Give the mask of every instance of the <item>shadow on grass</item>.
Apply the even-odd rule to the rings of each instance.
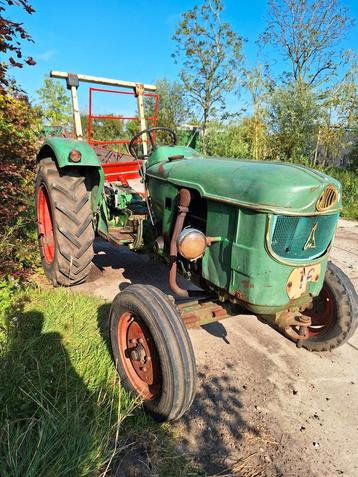
[[[94,447],[93,436],[90,431],[94,430],[90,423],[98,413],[95,399],[73,367],[60,334],[56,332],[43,333],[44,314],[35,309],[24,313],[23,305],[7,315],[5,323],[6,327],[7,343],[3,343],[0,376],[1,415],[0,454],[0,476],[5,477],[14,477],[67,476],[76,477],[84,474],[89,456]]]
[[[61,289],[29,292],[30,299],[26,303],[17,301],[14,307],[0,322],[0,477],[141,477],[160,476],[177,477],[189,475],[187,462],[176,450],[173,438],[165,426],[158,426],[118,385],[108,353],[107,317],[109,309],[108,305],[99,306],[95,299]],[[98,314],[98,329],[91,318]]]
[[[106,346],[109,354],[112,356],[112,354],[109,333],[109,316],[111,305],[110,303],[105,303],[98,308],[97,318],[97,322],[98,330],[100,334],[102,339]]]

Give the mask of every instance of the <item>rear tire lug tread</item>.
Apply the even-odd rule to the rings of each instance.
[[[85,281],[89,273],[94,252],[93,251],[94,231],[92,222],[93,216],[89,199],[89,193],[86,188],[85,182],[86,178],[82,175],[82,171],[71,168],[58,169],[53,158],[44,158],[38,162],[36,188],[43,182],[51,196],[50,200],[52,204],[54,216],[54,230],[57,250],[54,262],[48,266],[44,261],[43,254],[41,250],[42,259],[47,277],[56,285],[71,286]]]
[[[57,228],[62,235],[76,248],[80,248],[80,243],[74,235],[63,227],[59,226],[57,226]]]
[[[61,205],[57,203],[55,203],[55,206],[57,210],[58,210],[62,213],[76,225],[80,225],[81,222],[73,212]]]

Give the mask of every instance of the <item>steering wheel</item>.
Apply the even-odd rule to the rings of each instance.
[[[172,129],[165,127],[154,127],[145,129],[134,135],[130,142],[128,147],[130,153],[134,158],[138,160],[142,160],[148,158],[149,156],[156,148],[152,135],[153,132],[158,131],[164,131],[168,133],[171,139],[171,143],[170,146],[174,146],[177,142],[177,138],[176,134]],[[138,155],[136,151],[134,145],[135,147],[136,142],[143,134],[147,134],[148,139],[149,137],[149,142],[151,146],[151,150],[150,153]]]

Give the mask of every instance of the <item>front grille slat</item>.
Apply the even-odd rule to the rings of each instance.
[[[334,215],[303,217],[274,216],[274,225],[271,242],[272,249],[277,256],[290,260],[308,260],[316,258],[324,254],[333,238],[334,233],[339,214],[332,214]]]

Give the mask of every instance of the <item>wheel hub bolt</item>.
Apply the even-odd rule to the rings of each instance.
[[[129,342],[133,344],[136,344],[137,342],[137,340],[135,339],[130,339]]]
[[[141,369],[141,371],[146,372],[147,371],[147,367],[143,366]]]
[[[310,318],[307,316],[303,315],[299,315],[298,317],[298,321],[301,323],[305,324],[310,322]]]
[[[137,341],[141,344],[145,343],[143,342],[145,341],[141,338]]]
[[[137,361],[139,360],[139,356],[137,351],[136,350],[132,350],[130,354],[130,356],[133,361]]]

